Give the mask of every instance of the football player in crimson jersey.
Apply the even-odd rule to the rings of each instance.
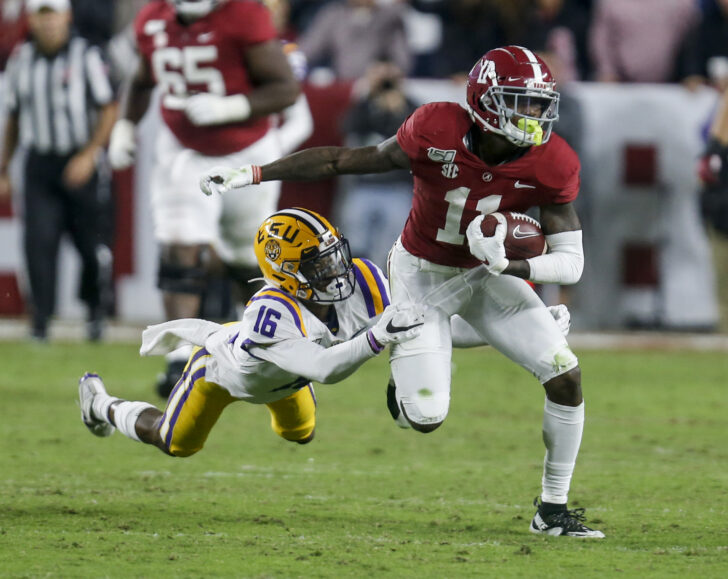
[[[217,168],[201,176],[201,188],[208,195],[270,180],[314,180],[340,175],[384,172],[398,168],[409,168],[414,178],[413,206],[403,232],[389,255],[389,275],[393,302],[428,301],[442,283],[453,296],[447,308],[428,308],[422,333],[415,340],[395,346],[390,354],[392,377],[388,390],[388,406],[398,424],[431,433],[444,421],[449,407],[452,340],[449,317],[456,312],[489,343],[538,378],[546,392],[543,427],[546,450],[540,502],[530,528],[533,533],[600,538],[605,535],[584,525],[581,511],[567,509],[568,491],[583,432],[584,410],[578,361],[545,306],[524,279],[539,283],[574,284],[583,271],[582,228],[572,203],[578,194],[580,165],[576,153],[551,129],[558,116],[559,97],[550,71],[542,59],[524,47],[508,46],[488,51],[472,68],[467,83],[466,108],[448,101],[422,105],[403,123],[396,135],[375,146],[356,148],[323,147],[306,150],[261,167]],[[494,236],[485,238],[479,230],[483,215],[503,210],[524,211],[537,206],[549,247],[547,254],[526,260],[507,260],[504,247],[505,224],[498,225]]]
[[[210,203],[201,202],[196,183],[200,173],[220,163],[265,163],[282,155],[279,133],[271,128],[271,115],[281,112],[296,102],[301,90],[283,51],[269,12],[261,3],[251,0],[173,0],[149,2],[137,15],[134,26],[139,57],[138,69],[125,91],[120,117],[112,132],[109,150],[112,167],[124,170],[135,162],[135,127],[147,111],[153,88],[159,87],[162,124],[156,135],[156,155],[150,184],[154,234],[161,247],[158,279],[167,319],[198,317],[211,272],[222,273],[238,282],[238,301],[244,304],[256,288],[246,283],[259,275],[251,242],[261,220],[276,209],[281,185],[272,181],[254,195]],[[190,352],[186,348],[168,356],[168,369],[156,386],[160,395],[167,396],[179,377]],[[304,141],[313,126],[310,121],[298,133]]]

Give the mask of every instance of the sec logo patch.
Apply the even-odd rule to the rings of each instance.
[[[454,163],[447,163],[442,166],[441,171],[446,178],[453,179],[457,177],[459,172],[459,167]]]

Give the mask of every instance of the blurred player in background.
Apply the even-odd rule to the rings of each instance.
[[[31,38],[17,46],[9,62],[2,86],[6,112],[0,165],[0,202],[11,196],[9,164],[18,149],[25,150],[22,187],[24,233],[23,242],[30,292],[31,338],[45,343],[56,304],[59,249],[62,238],[67,234],[78,251],[82,264],[79,296],[87,308],[86,334],[90,341],[102,339],[106,317],[112,305],[112,244],[113,214],[107,166],[104,150],[117,113],[117,105],[104,54],[85,39],[73,33],[72,6],[70,0],[27,0],[25,4]]]
[[[142,355],[162,353],[184,342],[196,347],[163,412],[148,403],[128,401],[107,395],[100,377],[89,373],[80,378],[79,391],[82,420],[93,434],[108,437],[117,427],[126,437],[152,445],[173,456],[187,457],[200,450],[225,406],[239,400],[268,406],[273,430],[285,440],[305,444],[314,438],[316,400],[311,382],[334,383],[343,380],[367,360],[379,354],[387,345],[413,339],[422,328],[423,306],[390,306],[386,280],[380,269],[367,260],[351,259],[348,243],[320,214],[297,208],[278,211],[263,222],[255,239],[255,253],[267,285],[252,297],[240,322],[222,325],[202,320],[177,320],[150,327],[143,333]]]
[[[313,131],[313,120],[306,96],[302,91],[293,105],[289,106],[273,117],[273,122],[277,132],[278,141],[281,155],[286,155],[298,149],[311,135]],[[276,29],[282,44],[284,53],[297,81],[304,82],[308,72],[308,63],[306,57],[295,42],[289,38],[288,20],[289,8],[288,2],[284,0],[264,0],[264,4],[269,8]]]
[[[155,236],[160,244],[159,286],[162,291],[167,319],[198,317],[210,274],[219,269],[238,282],[243,304],[254,290],[246,282],[259,275],[251,242],[261,220],[277,208],[280,183],[269,183],[254,195],[212,202],[200,198],[196,185],[199,173],[221,163],[268,162],[280,155],[279,136],[272,129],[271,116],[294,104],[301,90],[286,59],[268,10],[260,3],[249,0],[174,0],[149,2],[139,13],[134,24],[140,60],[135,74],[125,92],[120,117],[112,132],[109,153],[113,168],[122,169],[133,165],[136,148],[135,127],[148,109],[153,89],[158,86],[163,123],[158,132],[151,188]],[[177,381],[189,355],[189,347],[169,354],[166,374],[157,383],[158,392],[165,397]]]
[[[574,284],[584,270],[581,226],[573,204],[580,186],[578,157],[563,139],[552,133],[552,125],[558,118],[559,95],[551,72],[541,58],[524,47],[508,46],[488,51],[469,72],[465,108],[455,103],[432,103],[419,107],[401,126],[396,135],[375,146],[352,148],[324,147],[305,150],[261,167],[247,165],[237,169],[217,168],[202,176],[201,187],[207,195],[270,180],[316,180],[343,174],[381,173],[402,168],[411,170],[414,178],[413,206],[403,232],[390,254],[388,263],[393,303],[427,302],[435,288],[447,283],[453,296],[446,308],[427,308],[424,331],[409,343],[396,345],[390,354],[392,378],[388,387],[388,406],[397,423],[425,433],[435,430],[447,417],[450,397],[452,338],[449,318],[456,312],[487,342],[537,377],[546,390],[542,437],[546,446],[541,497],[529,530],[541,534],[601,538],[605,535],[584,525],[583,510],[567,508],[568,491],[582,437],[584,412],[579,363],[543,302],[523,279],[538,283]],[[504,247],[505,225],[500,222],[493,237],[484,237],[479,229],[484,215],[503,210],[524,211],[539,206],[541,224],[549,246],[549,253],[526,260],[507,260]]]

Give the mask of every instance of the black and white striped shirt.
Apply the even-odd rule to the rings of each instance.
[[[5,78],[5,103],[8,112],[19,116],[19,140],[21,145],[43,154],[67,155],[83,148],[93,135],[99,108],[112,102],[115,96],[100,49],[79,36],[72,36],[65,48],[55,55],[48,57],[37,50],[33,42],[25,42],[17,48],[8,63]]]

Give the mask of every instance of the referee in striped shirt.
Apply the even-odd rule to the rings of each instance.
[[[99,166],[116,114],[116,99],[100,50],[71,32],[72,14],[69,0],[26,0],[31,39],[16,48],[7,66],[3,92],[6,109],[4,142],[0,162],[0,198],[11,194],[8,166],[18,145],[27,151],[23,183],[24,246],[32,304],[32,338],[46,341],[49,321],[55,309],[58,248],[62,235],[67,232],[82,258],[80,297],[88,307],[87,337],[94,341],[101,338],[111,290],[111,204],[108,171],[99,171]]]

